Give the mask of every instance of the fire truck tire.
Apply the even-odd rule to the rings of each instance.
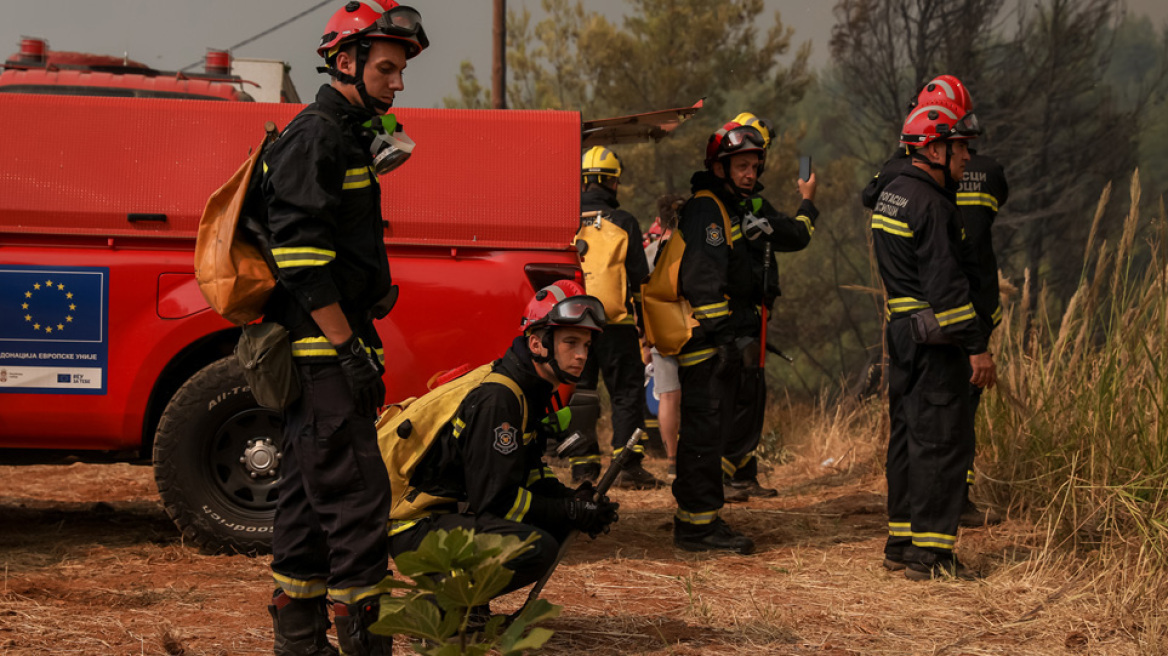
[[[188,541],[211,553],[269,554],[276,503],[283,417],[256,404],[235,357],[230,355],[203,368],[182,385],[169,402],[160,421],[154,447],[154,469],[156,482],[166,511]]]

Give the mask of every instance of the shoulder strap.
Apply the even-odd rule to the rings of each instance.
[[[695,193],[694,198],[710,198],[715,202],[722,215],[725,230],[726,242],[733,249],[733,243],[731,223],[727,210],[721,200],[711,190],[704,189]]]
[[[520,429],[521,432],[526,431],[528,416],[528,409],[525,397],[517,383],[510,378],[497,372],[492,372],[483,379],[482,383],[496,383],[502,385],[512,391],[520,403],[522,411],[522,425]]]

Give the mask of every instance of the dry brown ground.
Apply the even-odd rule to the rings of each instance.
[[[579,542],[547,587],[544,597],[563,606],[562,616],[547,625],[556,632],[546,654],[945,654],[963,656],[1010,654],[1143,654],[1141,627],[1123,627],[1104,612],[1106,602],[1081,593],[1073,568],[1036,567],[1032,557],[1043,541],[1030,524],[1014,520],[993,528],[964,531],[959,550],[966,562],[985,575],[976,582],[913,583],[880,567],[885,521],[881,480],[876,475],[851,475],[803,462],[775,469],[768,479],[782,491],[778,498],[727,507],[727,521],[756,538],[760,547],[754,556],[689,554],[673,549],[670,537],[672,499],[667,490],[617,493],[623,520],[607,537]],[[204,555],[182,543],[159,502],[148,466],[74,464],[58,466],[0,467],[0,653],[15,656],[38,654],[160,654],[213,655],[270,653],[270,623],[264,607],[271,589],[266,558]],[[496,601],[496,610],[513,610],[521,596]]]

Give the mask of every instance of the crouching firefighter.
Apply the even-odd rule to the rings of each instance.
[[[400,490],[395,487],[390,526],[391,552],[396,555],[417,549],[430,531],[460,529],[519,537],[538,536],[531,549],[505,565],[515,574],[502,595],[537,581],[554,565],[561,542],[573,528],[596,537],[617,520],[618,505],[603,497],[595,499],[590,481],[574,490],[561,484],[543,460],[545,434],[540,425],[550,413],[553,394],[559,384],[575,382],[583,372],[592,342],[605,327],[605,315],[601,302],[572,281],[558,281],[538,291],[527,306],[521,325],[522,333],[500,359],[441,386],[405,407],[404,411],[381,427],[379,441],[392,481],[404,480]]]

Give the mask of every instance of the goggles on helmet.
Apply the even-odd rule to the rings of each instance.
[[[580,324],[591,318],[591,322],[603,330],[606,324],[606,316],[602,303],[596,298],[592,296],[573,296],[555,304],[548,313],[546,317],[546,324],[561,326],[572,326]]]
[[[398,168],[411,156],[415,143],[405,134],[403,126],[397,123],[395,115],[391,114],[377,116],[362,125],[373,132],[373,138],[369,147],[373,162],[374,171],[376,175],[384,175]]]
[[[953,127],[952,132],[963,137],[974,137],[980,135],[982,131],[978,120],[975,114],[971,111],[964,115]]]
[[[379,31],[387,35],[405,37],[416,39],[423,49],[428,47],[429,43],[422,25],[420,13],[412,7],[404,6],[398,6],[383,13],[371,27],[369,31]]]
[[[724,135],[719,149],[725,154],[732,154],[740,150],[752,148],[765,149],[766,145],[761,133],[755,128],[747,126],[742,126],[731,130]]]

